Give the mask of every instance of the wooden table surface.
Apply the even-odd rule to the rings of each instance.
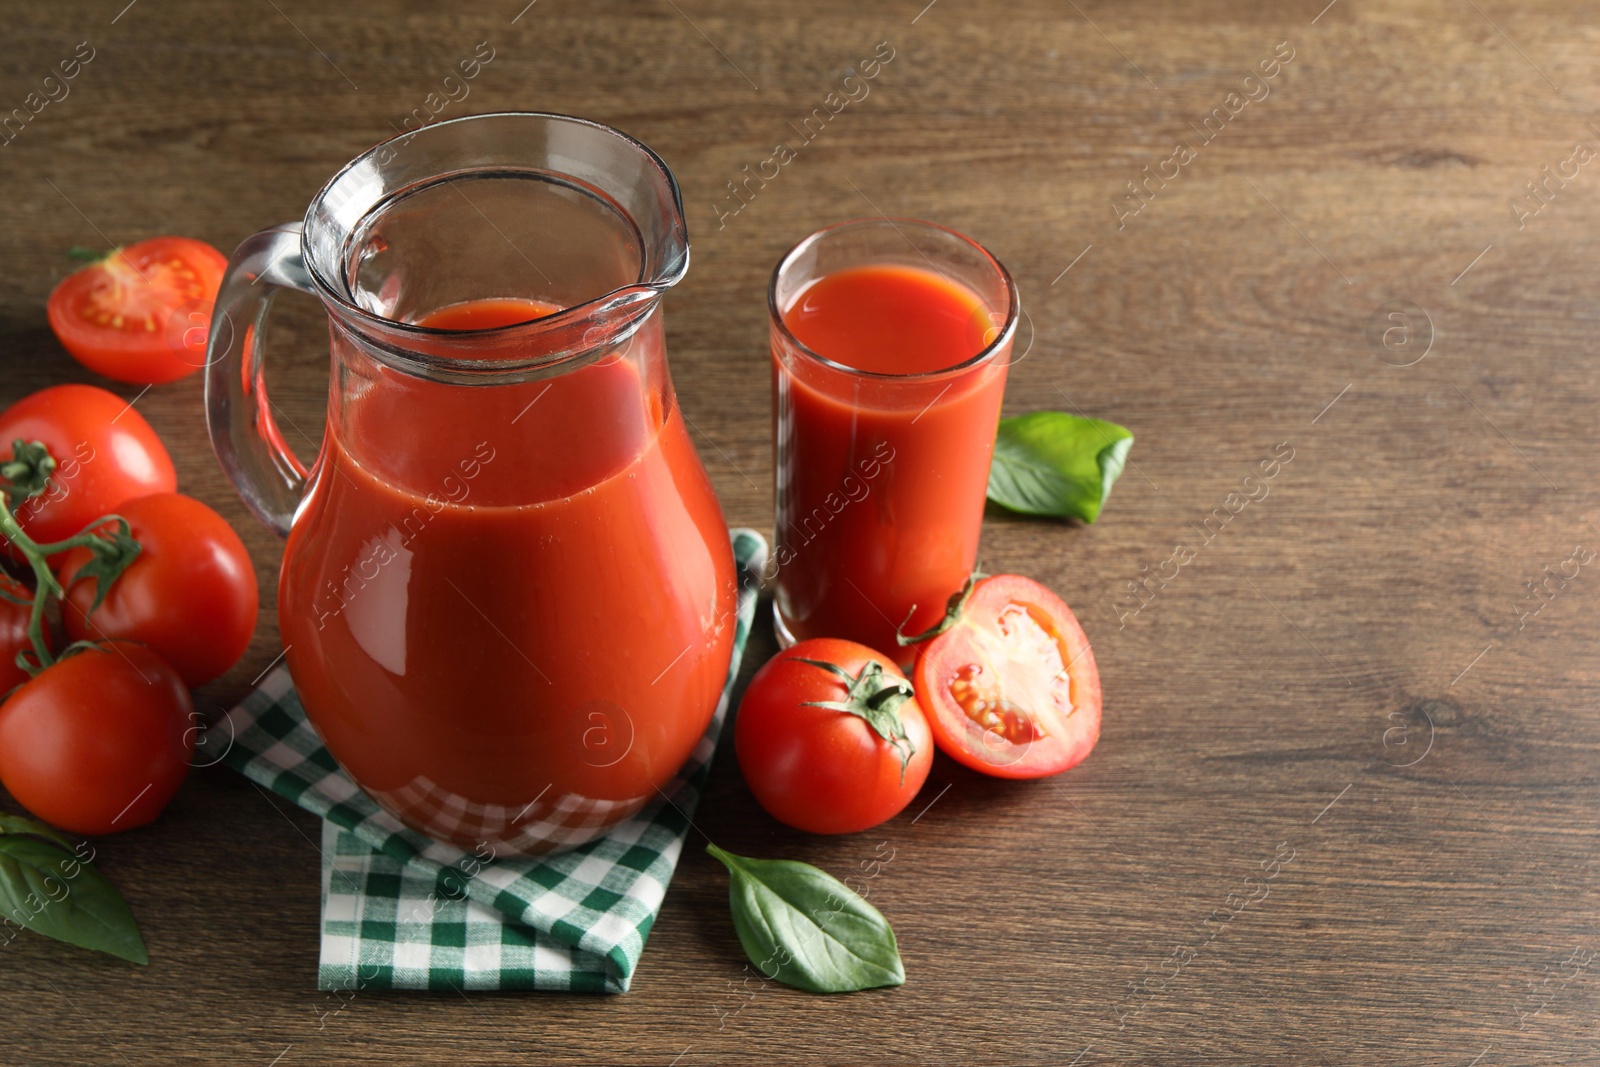
[[[940,759],[914,808],[875,832],[829,840],[786,831],[756,808],[725,745],[696,823],[732,851],[807,860],[842,874],[892,847],[870,896],[896,926],[909,976],[904,988],[822,999],[760,982],[748,997],[721,870],[691,842],[627,996],[361,994],[342,1011],[317,989],[317,820],[221,768],[197,771],[158,825],[101,842],[102,867],[128,895],[150,945],[145,970],[28,935],[0,953],[5,1064],[967,1062],[1491,1065],[1600,1061],[1600,870],[1597,866],[1600,574],[1577,562],[1600,550],[1594,345],[1600,196],[1596,9],[1547,0],[1137,3],[949,0],[775,5],[724,0],[355,4],[98,0],[4,5],[0,109],[16,108],[84,40],[94,58],[0,153],[0,401],[58,381],[98,381],[64,355],[45,324],[45,295],[72,266],[64,250],[184,232],[228,250],[254,230],[296,217],[329,174],[403,120],[485,41],[493,57],[444,115],[514,108],[576,113],[619,126],[658,149],[683,183],[695,256],[687,280],[666,301],[671,360],[681,400],[730,522],[768,527],[771,508],[765,283],[780,252],[821,224],[880,212],[933,219],[981,239],[1015,274],[1029,315],[1005,410],[1076,409],[1129,425],[1138,444],[1100,522],[1089,528],[991,514],[982,550],[989,569],[1033,574],[1072,603],[1094,643],[1105,688],[1104,730],[1094,756],[1067,776],[1026,785],[986,779]],[[245,535],[263,582],[263,612],[249,656],[199,703],[226,707],[279,652],[274,593],[280,543],[250,519],[212,458],[194,377],[137,398],[175,456],[182,488],[219,508]],[[327,376],[323,316],[312,300],[281,299],[271,338],[273,396],[303,454],[319,439]],[[894,59],[807,144],[796,129],[882,41]],[[737,213],[726,183],[758,168],[782,141],[798,151]],[[763,621],[745,675],[775,647]],[[1290,457],[1269,481],[1244,481],[1273,455]]]

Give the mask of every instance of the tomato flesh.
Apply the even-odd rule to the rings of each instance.
[[[176,303],[199,299],[207,294],[198,273],[178,258],[149,259],[141,266],[136,266],[122,251],[105,259],[98,271],[89,275],[89,284],[74,288],[72,312],[99,325],[135,334],[157,332]]]
[[[1075,617],[1062,601],[1038,583],[1015,575],[999,575],[979,581],[955,625],[923,646],[916,668],[916,689],[928,713],[936,742],[949,755],[971,768],[1005,778],[1033,778],[1059,773],[1082,761],[1098,739],[1101,711],[1101,691],[1093,653]]]
[[[175,380],[203,367],[211,314],[227,262],[220,252],[202,242],[183,237],[161,237],[121,248],[64,279],[51,294],[46,311],[57,338],[78,361],[96,372],[121,381],[149,385]]]

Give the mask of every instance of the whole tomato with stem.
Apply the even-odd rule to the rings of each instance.
[[[73,357],[91,370],[120,381],[143,385],[165,383],[187,375],[204,366],[208,329],[228,259],[204,241],[166,235],[115,249],[104,257],[68,276],[53,289],[47,304],[47,316],[57,338]]]
[[[762,807],[779,820],[798,829],[821,834],[850,833],[874,827],[902,811],[924,784],[931,766],[932,746],[928,722],[906,678],[890,659],[865,646],[850,641],[822,638],[802,641],[775,656],[754,675],[744,695],[734,727],[738,761],[748,785]]]
[[[935,740],[945,753],[974,770],[1002,778],[1023,779],[1054,775],[1075,766],[1089,754],[1099,737],[1102,695],[1097,666],[1086,635],[1069,607],[1045,586],[1019,575],[976,576],[952,598],[943,621],[922,635],[900,638],[903,644],[920,644],[913,676]]]
[[[151,649],[125,641],[79,649],[46,667],[0,703],[0,783],[30,812],[63,830],[86,835],[106,834],[145,825],[160,815],[185,778],[193,751],[192,702],[187,688],[175,670]]]
[[[58,571],[67,596],[61,612],[66,632],[73,640],[125,639],[142,643],[165,658],[193,688],[219,677],[244,654],[254,630],[259,606],[258,581],[243,542],[227,521],[204,503],[182,494],[168,493],[136,498],[118,509],[140,551],[104,593],[95,556],[90,547],[75,548],[65,556]]]
[[[25,625],[27,648],[16,657],[16,664],[30,677],[0,702],[0,784],[36,815],[67,830],[88,834],[106,833],[148,823],[160,813],[183,780],[194,745],[193,708],[187,687],[176,670],[149,647],[129,642],[74,643],[57,659],[45,639],[44,612],[49,598],[63,595],[47,560],[48,553],[87,550],[100,587],[112,584],[141,551],[125,520],[113,515],[63,541],[41,546],[22,529],[12,507],[40,487],[0,481],[0,534],[32,569],[36,583]]]
[[[69,384],[42,389],[19,400],[0,413],[0,481],[13,503],[18,524],[35,542],[48,546],[72,537],[129,500],[155,493],[174,492],[177,480],[171,457],[149,424],[130,403],[105,390],[89,385]]]

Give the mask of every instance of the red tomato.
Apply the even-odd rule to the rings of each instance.
[[[121,381],[145,385],[163,383],[183,377],[203,366],[211,314],[228,260],[205,242],[183,237],[159,237],[112,251],[107,257],[77,271],[58,284],[48,299],[47,312],[51,327],[64,347],[83,365],[96,372]]]
[[[844,640],[820,638],[802,641],[766,663],[752,679],[740,705],[735,726],[736,753],[745,778],[762,807],[785,824],[813,833],[850,833],[874,827],[902,811],[926,781],[932,761],[932,744],[926,719],[915,697],[892,695],[888,686],[910,694],[904,676],[890,659],[865,646]],[[850,703],[881,704],[894,743],[882,736],[861,715],[829,707],[808,706],[815,702]],[[817,664],[831,664],[859,682],[853,685],[835,671]]]
[[[193,749],[192,706],[187,689],[173,668],[148,648],[120,641],[114,645],[83,650],[56,663],[17,690],[0,707],[0,781],[18,802],[41,819],[70,832],[88,835],[104,834],[148,824],[163,810],[184,779]]]
[[[957,761],[986,774],[1013,779],[1037,778],[1065,771],[1085,759],[1097,741],[1101,718],[1101,690],[1095,659],[1083,630],[1067,605],[1041,584],[1017,575],[999,575],[978,580],[950,629],[922,644],[915,668],[916,686],[938,746]]]
[[[170,456],[146,420],[124,400],[99,387],[71,384],[50,387],[23,398],[0,413],[0,458],[12,458],[14,440],[42,441],[58,463],[45,492],[17,504],[16,514],[25,532],[36,541],[47,543],[66,539],[132,498],[176,490],[176,475]]]
[[[78,570],[92,558],[88,549],[76,548],[66,554],[58,573],[68,596],[61,612],[66,631],[73,640],[123,639],[145,644],[173,666],[191,688],[220,676],[242,656],[254,631],[259,605],[258,587],[253,567],[240,537],[220,515],[198,500],[174,492],[137,498],[118,507],[142,551],[112,585],[101,605],[88,617],[97,582],[78,578]]]
[[[27,632],[31,606],[13,602],[12,597],[27,601],[32,597],[31,591],[20,582],[8,575],[0,575],[0,611],[0,697],[16,686],[28,680],[28,674],[14,662],[18,652],[32,647]],[[48,646],[48,630],[44,635]]]

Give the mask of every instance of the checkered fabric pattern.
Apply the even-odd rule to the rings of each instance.
[[[617,825],[606,835],[566,853],[539,858],[492,857],[488,849],[473,854],[413,832],[382,810],[340,770],[307,721],[285,668],[279,667],[218,727],[231,730],[232,743],[222,762],[323,818],[322,931],[318,987],[335,991],[374,988],[443,990],[526,989],[621,993],[627,988],[676,866],[722,724],[754,613],[757,589],[769,546],[757,532],[738,527],[730,533],[741,574],[733,657],[726,686],[712,722],[667,800],[658,800]],[[502,813],[450,811],[449,818],[495,822]]]
[[[639,812],[651,798],[612,800],[565,794],[551,801],[536,801],[520,807],[477,804],[434,784],[424,775],[400,789],[387,792],[371,791],[374,799],[410,813],[413,823],[432,837],[457,840],[466,839],[484,842],[485,851],[497,854],[544,851],[552,846],[568,847],[584,843],[597,834],[597,829]],[[531,810],[535,817],[519,823],[515,821]],[[700,759],[704,738],[693,759]]]

